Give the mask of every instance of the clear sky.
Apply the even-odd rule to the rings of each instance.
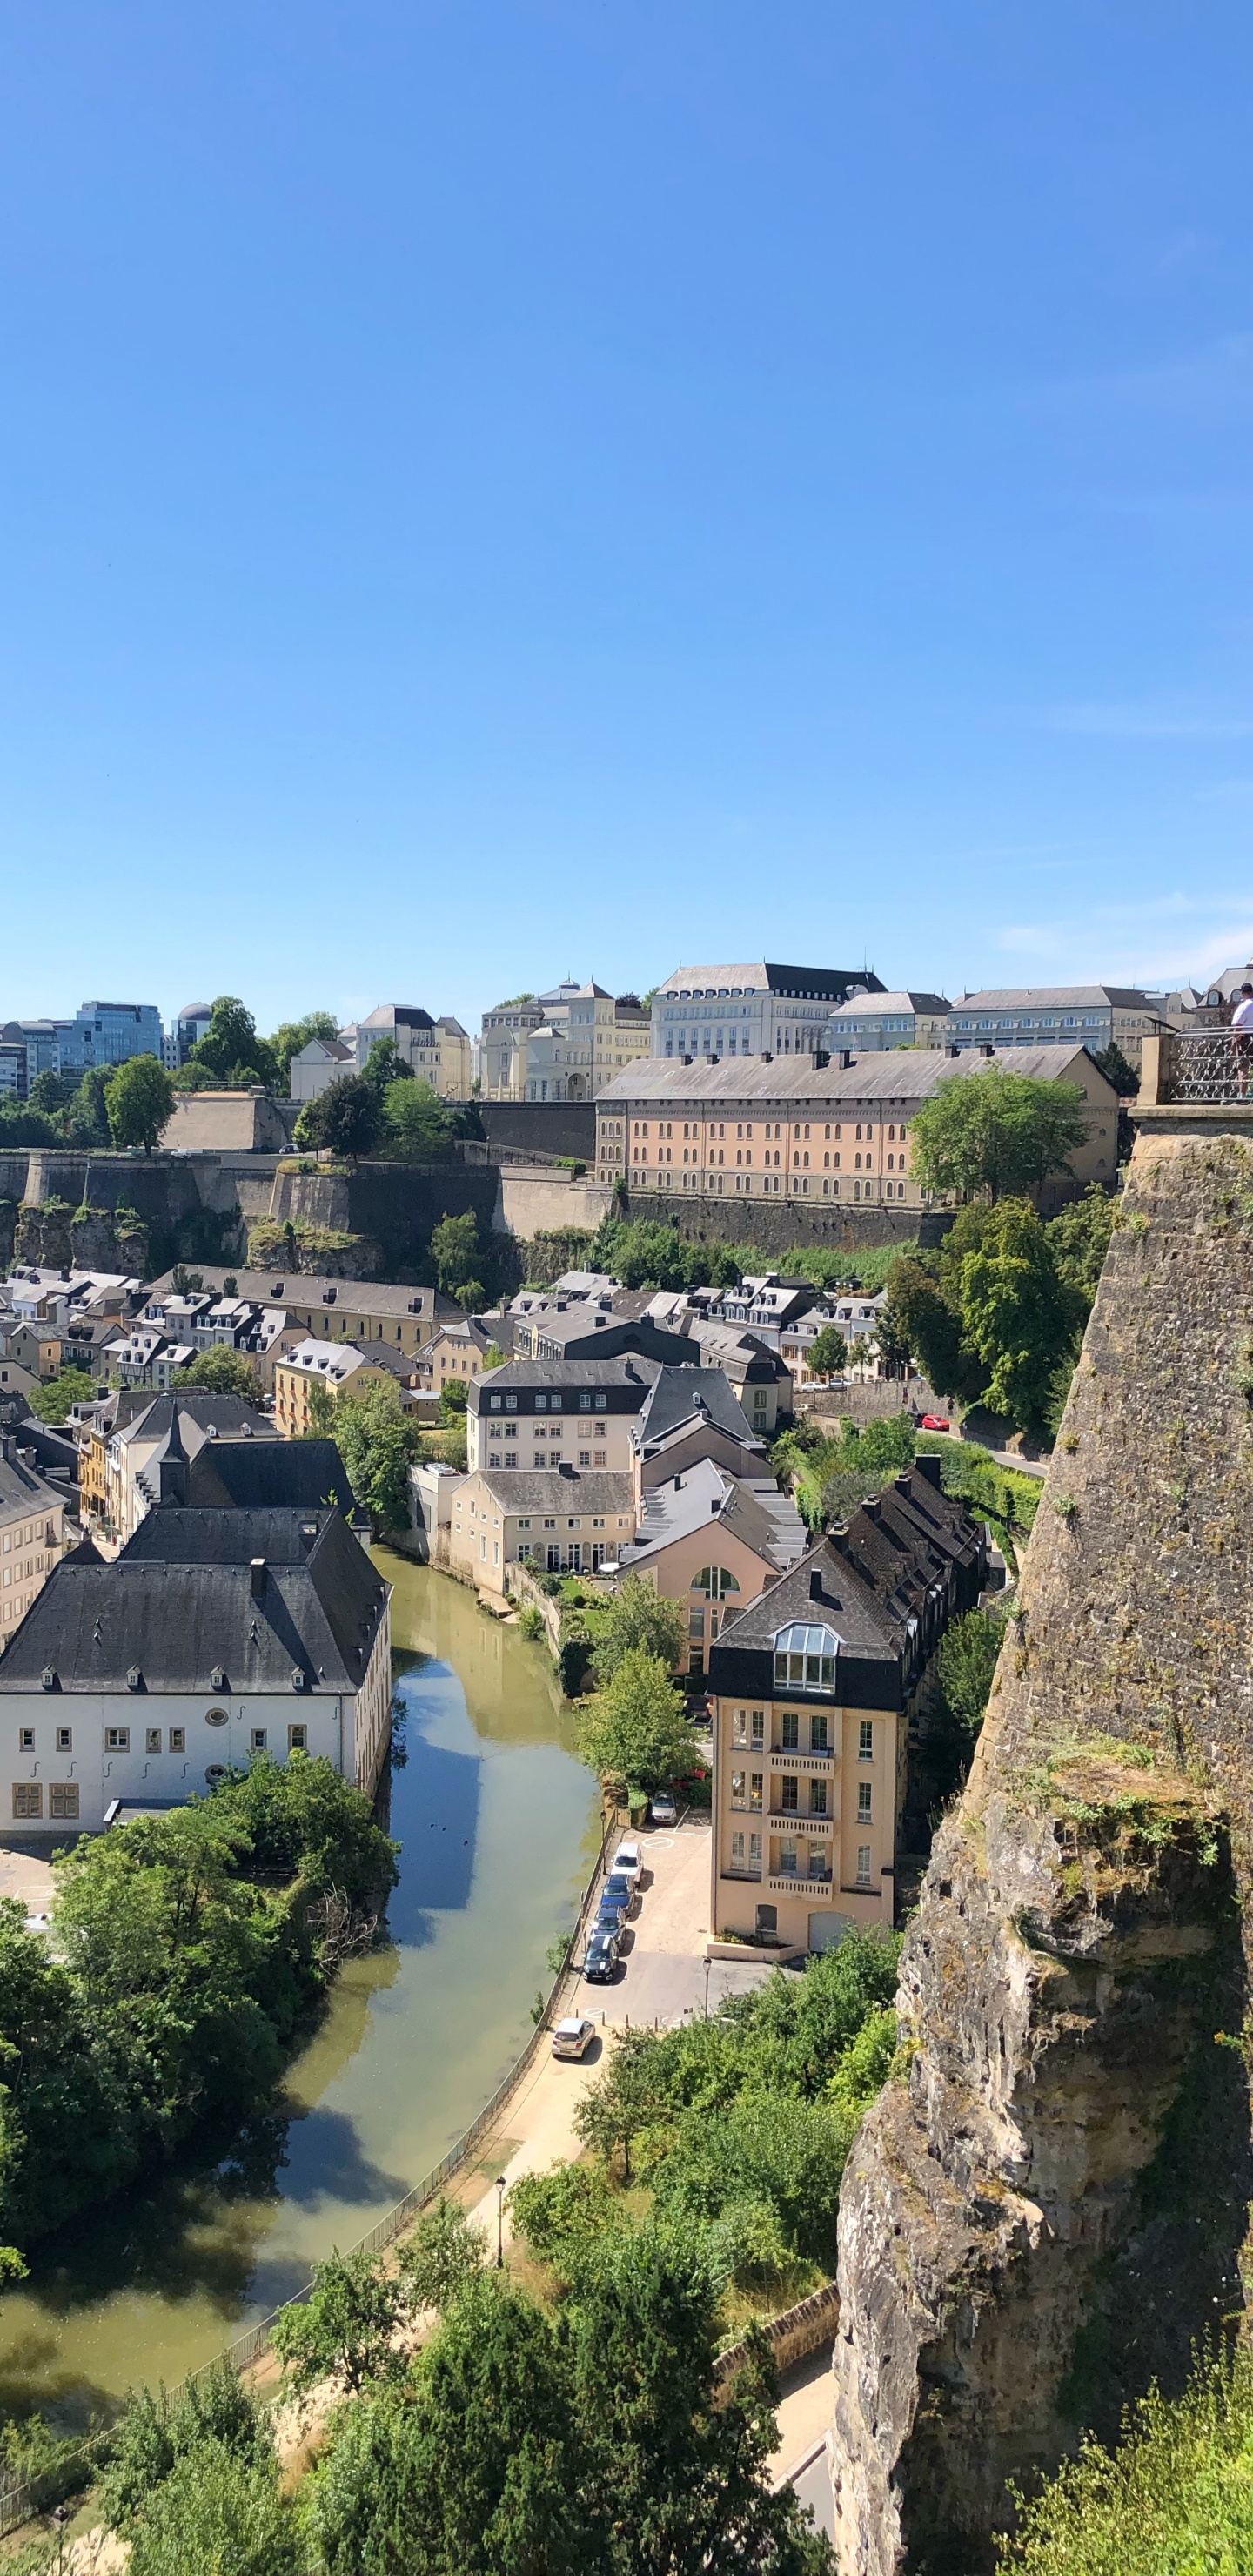
[[[461,1015],[570,972],[638,990],[687,960],[869,961],[890,985],[1177,977],[1253,956],[1253,220],[1253,26],[1246,0],[892,0],[0,0],[0,1013],[71,1012],[87,994],[180,1003],[234,989],[266,1024],[316,1005],[350,1016],[389,998]]]

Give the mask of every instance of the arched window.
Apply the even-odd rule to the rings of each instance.
[[[840,1643],[837,1634],[828,1627],[796,1624],[777,1632],[774,1641],[775,1683],[793,1689],[833,1691],[835,1684],[835,1662]]]
[[[704,1594],[712,1600],[722,1599],[740,1591],[739,1581],[728,1569],[718,1566],[707,1566],[702,1568],[692,1580],[690,1589]]]

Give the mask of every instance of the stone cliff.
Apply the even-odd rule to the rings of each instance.
[[[1093,2423],[1105,2435],[1153,2375],[1179,2386],[1197,2337],[1219,2331],[1243,2308],[1240,2262],[1252,2192],[1242,1903],[1253,1888],[1253,1580],[1248,1542],[1253,1460],[1253,1120],[1174,1113],[1142,1131],[965,1796],[940,1831],[902,1964],[900,2010],[911,2062],[872,2110],[851,2156],[842,2194],[832,2467],[844,2576],[973,2576],[995,2564],[994,2534],[1013,2519],[1009,2480],[1027,2486]]]

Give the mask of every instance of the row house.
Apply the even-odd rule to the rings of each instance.
[[[951,1619],[976,1606],[986,1574],[986,1535],[940,1487],[938,1459],[923,1458],[800,1559],[791,1571],[723,1624],[709,1656],[714,1748],[711,1925],[716,1935],[762,1936],[808,1952],[833,1946],[852,1928],[893,1927],[897,1836],[905,1801],[909,1748],[930,1660]]]
[[[382,1384],[408,1392],[418,1386],[418,1360],[383,1344],[360,1348],[353,1344],[322,1342],[307,1337],[276,1359],[274,1370],[274,1415],[279,1436],[290,1439],[305,1438],[314,1426],[314,1390],[319,1389],[333,1398],[345,1393],[356,1395],[371,1385]]]
[[[802,1065],[770,1059],[650,1062],[611,1086],[597,1105],[597,1179],[648,1194],[806,1200],[922,1208],[930,1200],[911,1169],[910,1127],[919,1109],[943,1081],[973,1076],[997,1061],[1024,1075],[1076,1085],[1084,1097],[1087,1138],[1072,1158],[1072,1173],[1047,1180],[1038,1196],[1048,1210],[1079,1194],[1092,1180],[1111,1186],[1117,1167],[1117,1094],[1083,1046],[1048,1045],[1015,1050],[1002,1059],[992,1047],[880,1053],[851,1062],[812,1056]]]
[[[442,1316],[458,1317],[461,1311],[454,1300],[432,1287],[330,1278],[326,1276],[198,1263],[197,1271],[203,1291],[211,1291],[214,1299],[235,1298],[259,1309],[282,1310],[291,1326],[320,1340],[349,1340],[362,1345],[378,1340],[415,1355],[430,1338],[435,1322]],[[150,1288],[144,1313],[159,1320],[170,1299],[179,1296],[183,1270],[164,1273]]]

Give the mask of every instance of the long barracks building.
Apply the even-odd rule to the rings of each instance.
[[[597,1100],[597,1180],[640,1191],[724,1197],[795,1198],[924,1206],[929,1200],[911,1172],[909,1129],[918,1110],[942,1081],[981,1072],[990,1061],[1022,1075],[1074,1084],[1085,1094],[1087,1141],[1074,1155],[1072,1174],[1047,1180],[1038,1197],[1045,1211],[1057,1208],[1095,1181],[1112,1184],[1117,1166],[1117,1095],[1084,1047],[1067,1044],[997,1051],[989,1047],[925,1051],[906,1048],[856,1059],[809,1057],[780,1062],[769,1055],[698,1061],[643,1059],[610,1084]]]

